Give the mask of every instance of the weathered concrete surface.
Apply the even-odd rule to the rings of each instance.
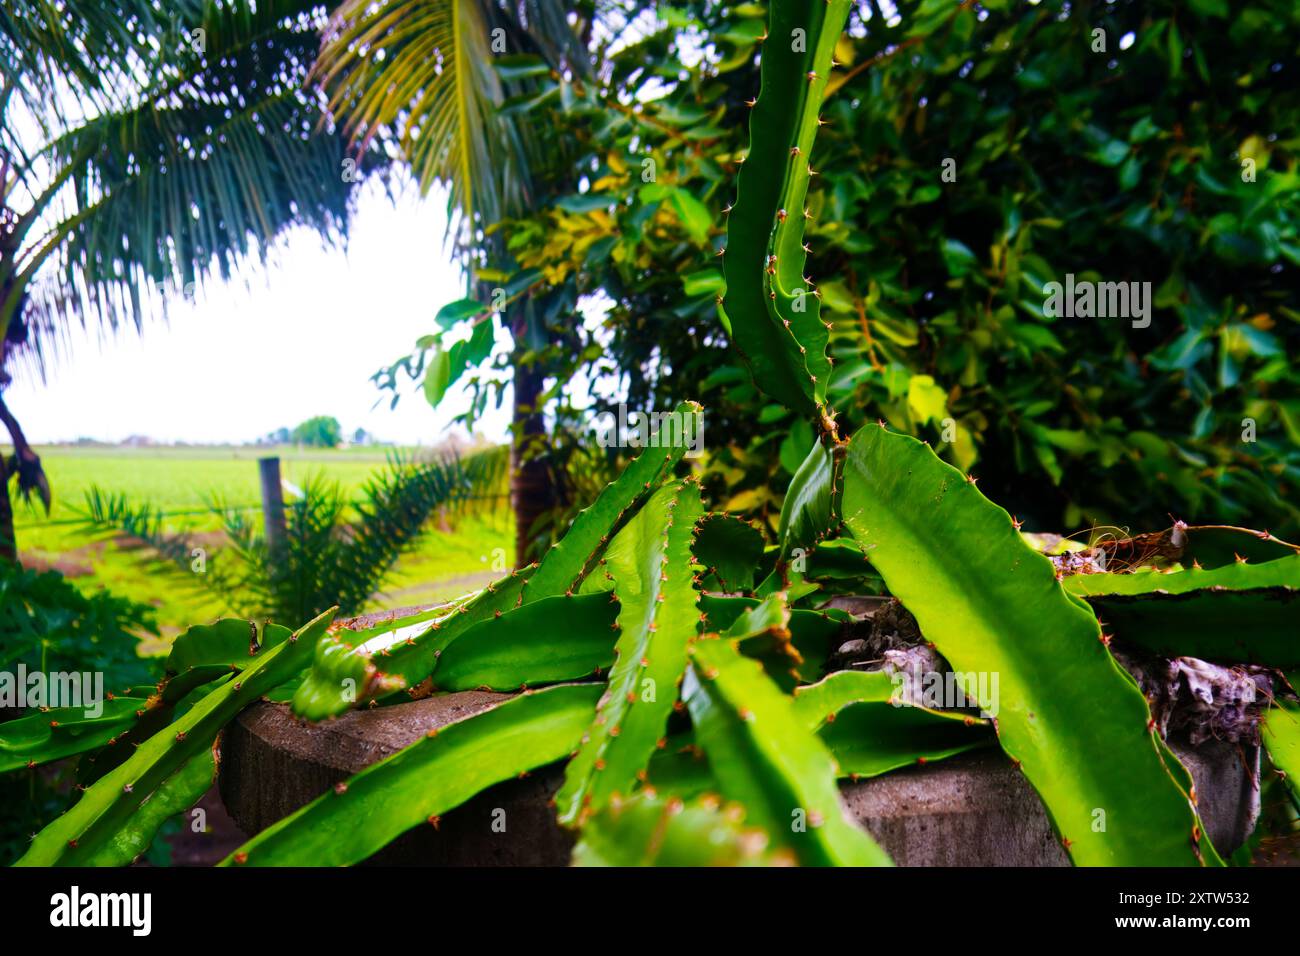
[[[999,750],[986,750],[841,786],[847,807],[901,866],[1068,866],[1068,857],[1051,828],[1045,809],[1029,783]],[[1195,779],[1202,820],[1217,850],[1225,856],[1243,843],[1254,823],[1253,792],[1242,758],[1257,763],[1258,750],[1240,756],[1236,748],[1211,742],[1194,749],[1174,741],[1170,745]]]
[[[1068,864],[1066,854],[1054,837],[1040,800],[1019,772],[997,751],[989,750],[842,786],[846,804],[901,865],[1043,866]],[[340,780],[416,740],[427,731],[484,710],[509,695],[469,691],[370,711],[360,711],[314,726],[295,720],[284,705],[260,704],[246,710],[226,731],[222,741],[221,792],[230,812],[242,830],[252,835],[311,800]],[[567,865],[572,840],[556,823],[549,802],[563,779],[559,766],[553,766],[492,788],[443,817],[437,829],[422,826],[395,841],[373,862],[469,865]],[[1203,821],[1217,848],[1225,855],[1240,845],[1252,824],[1250,780],[1242,760],[1257,761],[1257,751],[1240,754],[1235,747],[1212,743],[1193,750],[1174,741],[1172,745],[1196,780]]]
[[[224,732],[219,782],[224,802],[241,830],[253,835],[363,768],[394,753],[433,730],[487,709],[510,695],[475,691],[442,696],[385,708],[355,711],[315,726],[294,719],[286,705],[262,703],[246,709]],[[567,864],[573,840],[557,824],[549,802],[562,780],[562,769],[554,767],[493,787],[440,818],[437,829],[429,825],[409,832],[372,860],[382,864],[507,865]]]

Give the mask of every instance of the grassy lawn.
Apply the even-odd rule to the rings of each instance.
[[[17,543],[25,565],[57,568],[83,590],[105,589],[155,607],[164,638],[169,639],[185,627],[230,612],[184,573],[150,560],[150,553],[116,537],[93,534],[77,524],[86,491],[93,486],[169,512],[166,529],[211,534],[213,550],[220,547],[220,521],[207,510],[207,502],[215,498],[231,506],[249,506],[260,517],[260,493],[257,458],[271,453],[280,456],[283,479],[300,487],[313,475],[322,475],[354,494],[370,475],[384,466],[389,449],[360,447],[338,450],[238,447],[153,447],[45,446],[38,449],[53,490],[54,504],[48,519],[39,506],[15,505]],[[513,554],[513,521],[504,505],[492,513],[435,518],[430,529],[396,565],[372,603],[374,608],[403,606],[438,601],[481,586],[491,579],[495,549],[502,548],[509,561]],[[148,652],[160,649],[151,642],[141,649]]]

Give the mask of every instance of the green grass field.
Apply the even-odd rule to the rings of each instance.
[[[300,487],[313,475],[322,475],[354,493],[372,473],[384,466],[389,449],[361,447],[339,450],[243,447],[162,447],[42,446],[38,450],[53,490],[54,504],[47,519],[40,505],[15,504],[16,535],[22,562],[28,566],[57,568],[83,590],[105,589],[155,607],[165,641],[190,624],[208,621],[230,611],[183,573],[150,559],[150,553],[116,536],[97,534],[76,523],[85,507],[85,492],[93,486],[172,513],[166,524],[167,531],[188,531],[212,535],[199,540],[215,550],[220,547],[220,521],[207,510],[213,497],[233,506],[247,506],[260,518],[260,494],[257,459],[270,453],[280,456],[283,480]],[[396,607],[439,601],[478,587],[490,580],[495,549],[503,549],[508,562],[513,556],[513,522],[504,502],[491,512],[433,520],[431,528],[399,562],[385,580],[383,592],[372,601],[373,607]],[[162,649],[149,642],[141,649],[147,653]]]

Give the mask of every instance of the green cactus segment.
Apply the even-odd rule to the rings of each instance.
[[[162,697],[169,702],[179,700],[195,688],[227,674],[244,670],[255,659],[257,654],[280,644],[292,633],[288,628],[267,622],[259,626],[256,622],[238,618],[225,618],[208,625],[192,626],[175,639],[165,665],[166,676],[161,687]]]
[[[517,606],[528,572],[513,572],[469,598],[440,609],[440,616],[430,617],[428,612],[359,630],[336,628],[320,638],[310,668],[292,699],[292,711],[301,718],[316,721],[339,715],[368,700],[415,687],[432,674],[442,649],[479,623]]]
[[[693,588],[691,550],[696,524],[703,511],[698,485],[688,481],[669,484],[658,490],[611,543],[605,554],[606,567],[614,578],[620,603],[616,657],[607,688],[598,705],[596,716],[567,770],[565,781],[556,798],[560,822],[574,826],[618,796],[630,797],[645,766],[663,738],[698,622],[697,594]]]
[[[37,765],[94,750],[107,745],[129,729],[150,706],[150,701],[144,698],[117,697],[102,702],[102,713],[93,717],[86,716],[86,707],[53,708],[0,724],[0,773]]]
[[[772,637],[742,642],[742,654],[764,661],[770,675],[786,690],[790,690],[794,683],[812,683],[823,678],[824,663],[852,616],[838,609],[820,610],[795,609],[790,612],[788,627],[790,632],[789,645]],[[743,615],[751,613],[760,606],[760,599],[704,595],[700,602],[708,631],[724,632],[735,627]],[[799,660],[793,662],[795,681],[790,681],[787,676],[791,666],[792,650]]]
[[[683,799],[689,799],[717,792],[717,784],[710,771],[705,754],[694,742],[694,735],[687,731],[669,737],[665,746],[655,751],[647,766],[646,791],[670,795]]]
[[[572,861],[575,866],[659,866],[676,867],[765,866],[793,863],[789,854],[768,851],[768,836],[760,829],[744,827],[744,808],[736,804],[719,807],[715,801],[705,799],[686,803],[677,798],[642,794],[608,807],[588,822],[573,853]]]
[[[1291,556],[1260,564],[1240,562],[1213,569],[1190,569],[1173,571],[1141,570],[1128,573],[1098,573],[1070,575],[1062,580],[1065,590],[1084,598],[1120,596],[1179,596],[1200,591],[1250,591],[1272,589],[1294,592],[1300,591],[1300,556]]]
[[[780,560],[785,561],[804,559],[802,563],[796,565],[795,570],[802,574],[808,553],[838,524],[839,462],[833,449],[817,441],[791,481],[784,500],[779,520]]]
[[[720,310],[760,389],[798,413],[810,414],[824,404],[831,368],[826,352],[828,332],[820,317],[819,301],[805,280],[804,224],[811,155],[834,49],[851,5],[848,0],[806,3],[802,0],[773,0],[769,9],[768,35],[763,47],[760,89],[750,115],[750,147],[739,172],[737,196],[729,217],[724,266],[727,289]]]
[[[1102,621],[1106,631],[1127,642],[1164,656],[1191,656],[1214,661],[1245,662],[1286,669],[1300,666],[1300,556],[1290,556],[1258,565],[1241,562],[1206,570],[1196,568],[1167,572],[1144,570],[1131,573],[1080,574],[1065,578],[1062,583],[1067,591],[1088,601]]]
[[[197,700],[189,711],[141,744],[131,757],[95,782],[72,808],[40,832],[18,865],[104,865],[129,863],[135,854],[127,851],[145,839],[141,820],[152,819],[152,811],[141,817],[141,807],[156,796],[169,802],[185,791],[188,772],[169,784],[169,779],[195,758],[210,750],[218,734],[243,708],[303,669],[320,635],[326,630],[336,610],[332,608],[303,627],[288,641],[257,656],[257,660],[236,677]]]
[[[604,489],[593,504],[579,513],[561,540],[550,548],[524,590],[523,603],[576,590],[624,518],[672,475],[673,470],[687,450],[683,436],[689,434],[702,435],[703,408],[696,402],[682,402],[651,439],[652,444],[627,466],[619,477]],[[692,426],[684,424],[689,417],[696,423]]]
[[[189,628],[175,639],[165,664],[165,670],[168,675],[182,675],[197,667],[216,667],[226,672],[244,669],[259,648],[258,630],[255,622],[236,618],[225,618],[208,625],[197,625]]]
[[[291,709],[296,716],[311,721],[317,721],[340,715],[353,707],[371,686],[376,670],[368,657],[357,652],[354,646],[342,639],[348,632],[342,631],[323,635],[315,647],[311,666],[291,700]]]
[[[972,715],[935,710],[902,702],[899,685],[886,672],[841,671],[815,684],[794,689],[795,710],[808,728],[815,730],[834,755],[843,776],[871,777],[910,765],[933,762],[995,742],[989,721]]]
[[[1262,723],[1262,742],[1275,769],[1281,773],[1294,801],[1300,807],[1300,706],[1294,702],[1277,699],[1265,714]],[[1293,686],[1300,686],[1300,674],[1287,675]]]
[[[213,748],[209,748],[185,761],[159,785],[150,798],[141,805],[109,840],[85,858],[77,861],[78,866],[120,866],[135,859],[148,850],[159,830],[168,819],[193,807],[213,785],[218,770]]]
[[[616,636],[616,621],[619,605],[605,594],[547,597],[475,625],[443,651],[432,677],[435,690],[456,691],[476,689],[511,690],[586,677],[613,664]]]
[[[312,721],[338,715],[367,700],[412,689],[432,674],[444,650],[475,627],[542,599],[575,592],[622,520],[667,479],[688,448],[683,438],[691,427],[700,435],[701,406],[687,401],[675,410],[677,418],[666,420],[646,450],[579,515],[561,541],[553,546],[539,566],[512,574],[435,618],[420,617],[428,625],[415,628],[416,632],[368,653],[363,645],[409,626],[402,621],[363,632],[336,631],[323,638],[310,671],[292,699],[294,714]],[[588,651],[595,642],[595,636],[587,633]],[[685,416],[693,416],[697,424],[687,427]]]
[[[743,656],[728,639],[701,639],[692,645],[692,665],[687,674],[684,693],[698,742],[707,754],[710,768],[724,797],[740,802],[747,809],[746,821],[763,829],[773,841],[773,848],[789,850],[803,865],[890,865],[889,858],[868,835],[845,816],[836,783],[837,767],[825,745],[800,719],[791,700],[763,672],[760,664]]]
[[[807,663],[793,641],[790,627],[791,613],[786,592],[778,591],[761,600],[757,605],[741,613],[721,637],[734,641],[743,654],[761,662],[765,671],[787,693],[801,682],[800,668]]]
[[[763,555],[764,544],[761,532],[748,522],[734,516],[712,513],[704,516],[698,528],[694,552],[697,562],[705,568],[700,580],[704,588],[732,592],[753,590],[756,569]]]
[[[864,582],[869,582],[876,577],[865,554],[852,538],[848,537],[822,542],[808,554],[807,565],[803,576],[807,579],[854,582],[857,586],[858,593],[880,593],[873,589],[863,589]]]
[[[366,769],[262,832],[226,859],[222,865],[336,866],[359,863],[411,828],[432,822],[488,787],[566,757],[577,745],[603,687],[597,684],[564,685],[524,693],[489,710],[444,727]]]
[[[443,649],[481,622],[493,619],[520,604],[524,587],[533,572],[532,568],[521,571],[513,571],[454,608],[447,615],[430,622],[428,627],[410,637],[391,644],[376,657],[374,662],[383,690],[412,688],[431,674]]]
[[[1252,564],[1270,563],[1278,559],[1300,555],[1300,546],[1278,539],[1266,531],[1231,526],[1211,525],[1195,525],[1183,528],[1186,543],[1179,560],[1186,566],[1197,564],[1208,569],[1232,565],[1244,559]]]
[[[1073,861],[1087,865],[1189,865],[1222,862],[1206,838],[1181,782],[1186,771],[1163,749],[1142,693],[1109,654],[1094,616],[1059,586],[1052,563],[1021,540],[1008,513],[985,499],[971,482],[915,439],[867,426],[850,442],[845,475],[844,520],[891,590],[917,618],[922,631],[959,673],[998,675],[1000,701],[980,700],[981,707],[995,712],[1000,744],[1038,791]]]

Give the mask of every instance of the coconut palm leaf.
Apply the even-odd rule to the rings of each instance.
[[[473,223],[477,214],[484,227],[527,207],[534,192],[535,166],[541,156],[536,126],[518,115],[498,112],[507,99],[530,89],[534,79],[523,76],[504,81],[497,68],[501,56],[535,55],[555,70],[587,71],[587,60],[560,3],[551,0],[530,0],[512,5],[486,0],[345,0],[331,20],[313,76],[327,92],[329,109],[361,145],[382,134],[391,134],[425,190],[438,181],[450,186],[449,208],[461,210],[464,222]]]
[[[315,0],[268,0],[219,4],[207,0],[171,34],[172,48],[124,108],[95,112],[62,129],[18,168],[41,181],[15,226],[16,248],[6,257],[0,249],[0,325],[27,314],[29,342],[39,357],[43,342],[75,318],[117,329],[125,320],[137,326],[162,308],[166,288],[188,291],[211,275],[232,276],[249,259],[264,258],[274,237],[290,226],[305,225],[333,243],[346,227],[352,182],[374,164],[348,166],[342,139],[320,121],[319,103],[302,87],[327,13]]]
[[[0,81],[6,91],[15,91],[37,106],[62,82],[63,88],[109,95],[132,64],[141,62],[162,47],[160,37],[175,33],[183,21],[194,19],[203,6],[202,0],[174,0],[164,7],[148,0],[6,0],[0,8]]]

